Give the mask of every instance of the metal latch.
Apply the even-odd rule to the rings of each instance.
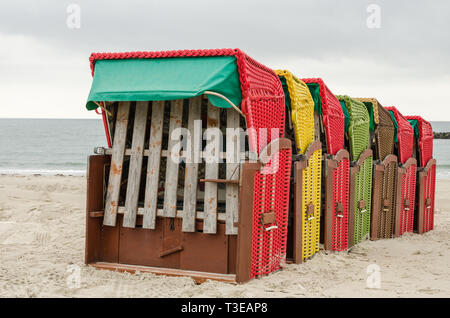
[[[276,219],[276,215],[274,211],[270,211],[272,212],[267,212],[262,214],[260,220],[261,223],[263,228],[265,231],[269,231],[275,229],[279,228],[278,227]],[[268,224],[272,224],[275,223],[274,225],[267,227],[265,226]]]

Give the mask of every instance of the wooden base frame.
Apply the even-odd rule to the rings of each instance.
[[[194,232],[182,232],[182,217],[156,217],[155,229],[149,229],[143,228],[143,215],[137,215],[135,228],[124,227],[123,222],[124,215],[118,213],[116,226],[103,225],[105,189],[105,166],[110,163],[110,155],[93,155],[88,158],[87,185],[85,264],[98,268],[131,272],[140,271],[173,276],[188,276],[199,282],[210,279],[226,282],[242,283],[251,279],[252,253],[252,234],[254,223],[253,216],[254,206],[253,199],[255,174],[260,171],[262,166],[262,162],[244,162],[240,173],[239,188],[239,222],[234,224],[238,229],[237,235],[227,235],[225,221],[218,221],[216,234],[208,234],[203,232],[204,220],[196,220]],[[273,142],[266,147],[261,153],[262,157],[270,158],[276,151],[291,149],[291,141],[282,137],[277,143]],[[275,222],[273,213],[263,213],[262,225]]]
[[[245,235],[251,228],[251,219],[245,216],[252,215],[253,202],[251,196],[246,196],[244,190],[241,202],[242,219],[240,218],[239,227],[244,235],[225,235],[225,223],[219,221],[216,234],[197,233],[202,230],[202,221],[196,221],[196,233],[181,232],[182,218],[168,218],[156,217],[156,230],[150,230],[142,228],[142,216],[137,217],[136,228],[127,228],[122,226],[122,215],[118,215],[119,221],[115,227],[103,225],[103,213],[99,213],[104,207],[104,167],[110,160],[108,155],[95,155],[89,157],[87,180],[86,240],[85,257],[85,263],[98,268],[132,272],[137,270],[159,274],[181,276],[188,276],[199,282],[209,279],[230,282],[243,282],[249,279],[245,269],[250,268],[250,260],[242,253],[238,256],[238,244],[245,249],[251,246],[251,240]],[[251,187],[254,173],[260,168],[260,164],[244,164],[243,169],[242,180],[243,184],[249,184],[243,188]],[[247,193],[253,193],[248,189]]]

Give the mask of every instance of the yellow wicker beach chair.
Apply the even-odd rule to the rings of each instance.
[[[289,237],[292,239],[292,256],[295,262],[299,263],[315,254],[319,250],[320,232],[321,188],[321,166],[322,152],[320,140],[315,140],[314,103],[307,85],[288,71],[284,70],[277,70],[276,72],[280,79],[284,90],[286,103],[291,115],[291,121],[294,131],[296,152],[294,170],[294,183],[291,187],[294,197],[294,203],[289,230],[293,233]]]

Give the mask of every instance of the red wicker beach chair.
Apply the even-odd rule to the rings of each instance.
[[[407,119],[394,107],[385,107],[390,113],[397,131],[397,134],[395,147],[396,153],[399,159],[399,165],[397,179],[397,193],[395,229],[394,234],[395,236],[399,236],[407,232],[413,232],[414,220],[415,194],[416,182],[417,160],[412,156],[413,152],[414,134],[413,129]]]
[[[417,193],[416,198],[417,202],[415,210],[415,230],[419,233],[423,233],[432,230],[434,227],[435,190],[436,184],[436,161],[433,157],[433,132],[431,124],[419,116],[405,116],[413,127],[415,138],[416,157],[418,158],[419,166],[417,170],[417,185],[416,189]]]
[[[284,137],[285,106],[283,90],[277,75],[270,69],[257,62],[238,49],[186,50],[157,52],[95,53],[90,56],[91,67],[94,78],[87,105],[88,109],[102,108],[110,149],[96,149],[99,154],[89,157],[87,194],[86,263],[95,267],[124,271],[144,271],[168,275],[186,275],[198,280],[213,279],[231,282],[241,282],[279,270],[285,261],[292,143]],[[223,135],[225,151],[221,152],[219,137],[209,137],[202,143],[207,130]],[[176,146],[186,142],[188,146],[184,152]],[[248,130],[248,139],[241,134],[239,128]],[[183,137],[175,135],[179,131],[186,131]],[[198,158],[199,162],[186,160],[191,157]]]

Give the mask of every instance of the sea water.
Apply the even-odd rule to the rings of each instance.
[[[102,120],[98,119],[0,119],[0,174],[42,174],[85,175],[88,156],[92,154],[94,147],[101,146],[106,147],[106,139]],[[437,161],[437,172],[438,178],[450,178],[450,140],[434,140],[434,156]],[[434,131],[441,132],[450,132],[450,122],[431,122]]]

